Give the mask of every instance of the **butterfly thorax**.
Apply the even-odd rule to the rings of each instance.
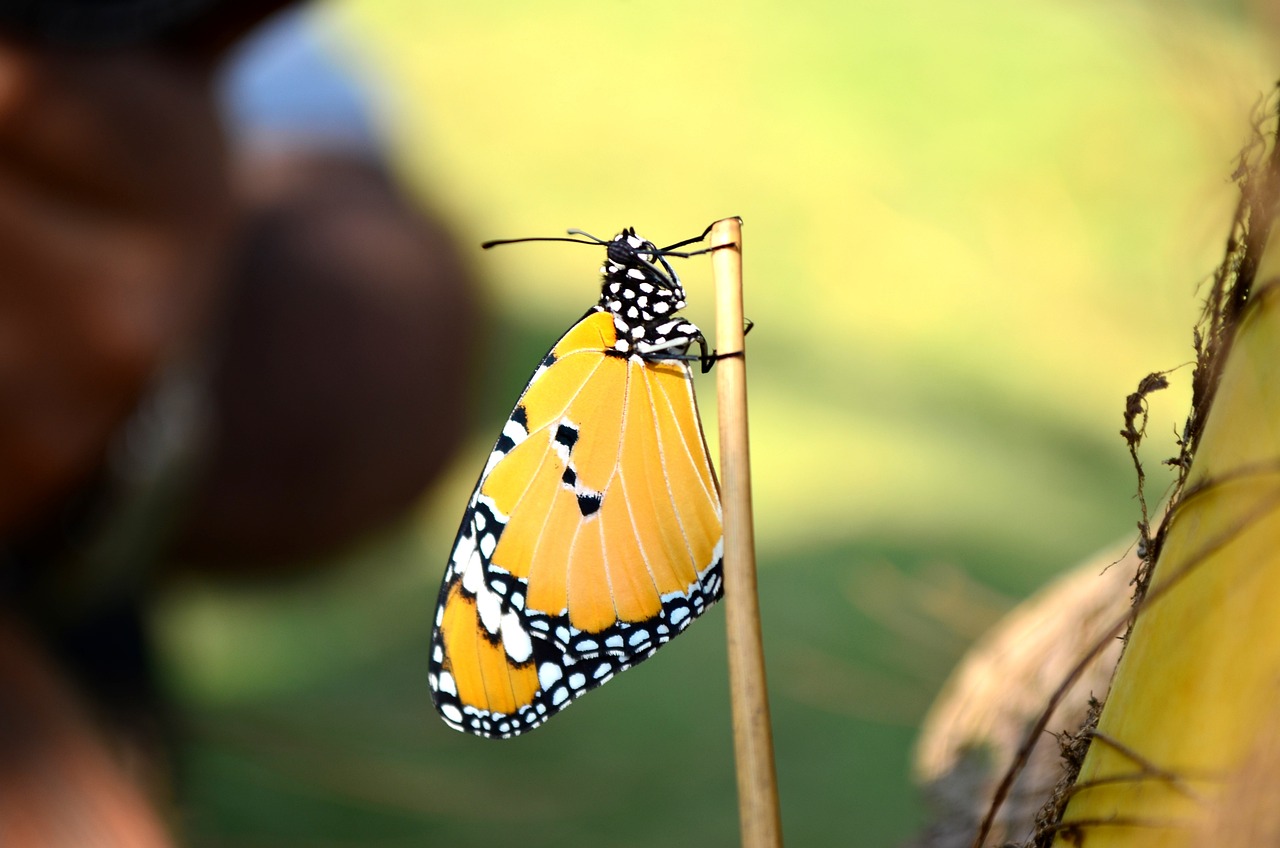
[[[603,277],[601,296],[597,309],[611,313],[617,337],[613,349],[620,353],[659,359],[661,354],[683,355],[692,343],[702,337],[699,328],[674,314],[686,306],[685,293],[677,275],[655,244],[636,235],[634,229],[628,228],[609,241],[606,260],[601,269]]]

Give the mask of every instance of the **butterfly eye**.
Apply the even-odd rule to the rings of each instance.
[[[609,260],[615,264],[622,265],[632,264],[636,255],[636,251],[628,244],[626,240],[616,239],[609,243],[607,250],[607,256]]]

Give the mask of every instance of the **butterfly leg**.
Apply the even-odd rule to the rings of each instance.
[[[720,353],[710,348],[704,335],[699,332],[694,339],[698,345],[700,350],[699,354],[662,354],[656,352],[645,357],[654,361],[663,360],[675,360],[700,363],[702,373],[708,373],[716,362],[726,359],[744,357],[744,351]],[[744,337],[756,326],[751,319],[745,319]]]
[[[702,373],[708,373],[716,362],[724,359],[744,357],[744,351],[740,350],[735,352],[719,353],[713,350],[708,355],[706,341],[703,337],[700,341],[701,354],[700,359]],[[745,319],[743,335],[748,335],[755,325],[751,319]]]
[[[722,353],[712,350],[708,354],[706,338],[699,336],[699,342],[701,353],[697,358],[701,365],[702,374],[708,373],[716,362],[724,359],[735,358],[741,358],[745,355],[743,350],[732,352]],[[755,327],[754,322],[750,319],[745,319],[743,332],[744,338]]]

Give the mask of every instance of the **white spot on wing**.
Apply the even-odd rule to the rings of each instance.
[[[525,630],[518,614],[513,610],[506,613],[502,616],[501,629],[504,648],[509,658],[516,663],[523,663],[528,661],[532,653],[532,645],[529,633]]]
[[[483,577],[483,563],[478,551],[472,550],[462,574],[462,585],[464,590],[470,594],[476,595],[484,588]]]
[[[560,667],[552,663],[543,663],[538,670],[538,674],[540,686],[543,690],[547,690],[558,682],[563,676]]]
[[[451,564],[455,565],[459,568],[463,569],[475,550],[475,541],[474,536],[470,533],[464,533],[459,536],[451,558]]]
[[[723,558],[723,535],[717,542],[712,554],[710,562],[698,573],[700,578],[705,575],[708,570]],[[717,500],[716,506],[719,511],[719,504]]]
[[[502,616],[499,596],[485,589],[476,595],[477,609],[481,623],[490,634],[497,634],[501,623]]]
[[[509,418],[503,428],[503,434],[517,444],[523,441],[528,435],[526,429],[516,420]],[[539,372],[544,371],[545,366],[539,368]]]

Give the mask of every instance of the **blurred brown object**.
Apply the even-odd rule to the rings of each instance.
[[[246,25],[281,3],[209,2],[199,20],[167,24],[160,47],[88,51],[0,42],[0,481],[0,541],[19,538],[26,570],[59,557],[58,538],[69,543],[68,527],[91,534],[121,494],[106,460],[125,438],[136,455],[140,438],[124,428],[147,393],[158,394],[176,364],[209,368],[212,379],[193,388],[210,415],[198,423],[213,440],[200,468],[189,521],[177,520],[177,555],[190,562],[241,571],[300,560],[349,541],[404,512],[439,471],[457,439],[477,311],[469,279],[442,222],[409,202],[372,154],[309,144],[228,152],[211,89],[209,52],[232,27]],[[195,43],[197,31],[207,39],[181,59],[174,44]]]
[[[232,207],[226,157],[214,106],[201,71],[143,51],[89,55],[0,44],[0,481],[0,538],[39,518],[102,463],[109,439],[137,402],[158,367],[197,341],[210,310],[231,239]]]
[[[374,163],[327,151],[260,154],[243,164],[239,182],[248,207],[247,235],[231,285],[229,307],[215,349],[212,385],[213,445],[177,551],[183,560],[260,572],[265,565],[290,566],[367,532],[407,509],[442,468],[460,437],[477,318],[473,287],[444,225],[407,202]]]
[[[37,2],[8,2],[0,7],[0,32],[5,37],[31,45],[96,49],[162,45],[173,52],[204,63],[217,59],[227,47],[255,24],[277,9],[290,4],[292,0],[123,0],[41,0]]]
[[[109,751],[68,687],[51,670],[49,662],[23,633],[10,623],[0,619],[0,844],[17,848],[157,848],[173,845],[142,784],[149,782],[145,761],[125,750]],[[140,769],[131,774],[122,764],[131,760]]]
[[[280,2],[194,0],[183,17],[164,4],[112,1],[113,14],[138,17],[97,33],[90,0],[30,4],[29,37],[14,41],[16,7],[0,7],[0,254],[0,846],[168,845],[160,820],[170,733],[153,672],[145,608],[167,549],[210,572],[267,574],[316,563],[305,559],[402,517],[438,472],[458,439],[476,311],[471,284],[445,225],[410,202],[371,153],[310,144],[236,149],[226,141],[211,75],[223,46]],[[59,30],[55,7],[80,15],[75,26]]]
[[[915,753],[914,774],[929,796],[933,822],[926,832],[910,843],[913,848],[969,848],[994,794],[1029,731],[1071,669],[1130,611],[1131,582],[1141,559],[1131,550],[1125,554],[1109,551],[1073,569],[1015,608],[990,630],[959,663],[925,719]],[[1056,732],[1077,732],[1088,711],[1091,697],[1104,699],[1122,644],[1115,638],[1072,686],[1053,714],[1046,731],[1036,740],[1029,760],[998,813],[988,844],[1020,844],[1034,832],[1036,815],[1051,795],[1064,771]]]

